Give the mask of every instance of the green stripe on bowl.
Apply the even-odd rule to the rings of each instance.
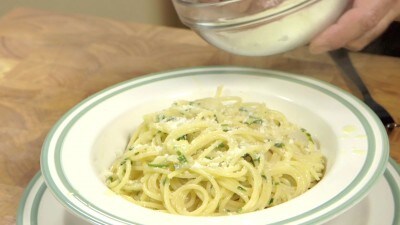
[[[45,183],[42,183],[42,184],[39,189],[36,196],[35,197],[32,206],[31,213],[30,217],[31,225],[38,225],[38,215],[39,205],[42,199],[44,193],[47,187]]]
[[[63,129],[60,136],[57,140],[55,154],[56,170],[63,184],[71,193],[77,193],[73,196],[85,205],[91,205],[90,208],[105,216],[109,217],[111,216],[99,208],[90,204],[84,197],[79,195],[70,184],[65,176],[61,167],[61,154],[63,142],[69,130],[80,117],[105,100],[130,89],[147,84],[163,80],[186,76],[196,75],[196,76],[216,74],[230,74],[269,77],[280,79],[296,83],[322,92],[343,104],[357,116],[367,133],[368,138],[368,145],[367,158],[362,170],[354,181],[340,193],[341,197],[345,195],[356,186],[366,175],[375,155],[375,138],[371,126],[364,116],[351,104],[343,98],[335,93],[310,82],[311,81],[317,82],[323,84],[348,97],[362,105],[372,116],[376,124],[380,127],[379,131],[381,136],[382,142],[383,156],[389,156],[388,140],[383,126],[376,115],[358,99],[335,86],[325,82],[310,78],[301,77],[291,74],[274,71],[235,67],[207,67],[201,68],[159,73],[141,77],[118,84],[99,92],[84,100],[64,115],[57,123],[50,132],[45,142],[42,153],[42,171],[46,181],[50,188],[64,205],[70,208],[78,214],[94,222],[101,224],[105,224],[105,222],[87,213],[79,206],[74,205],[69,199],[60,192],[57,186],[51,179],[49,166],[46,162],[48,160],[49,145],[57,129]],[[344,210],[358,202],[362,196],[366,195],[372,186],[383,173],[388,157],[382,157],[378,164],[378,170],[369,182],[362,189],[359,193],[351,198],[344,204],[335,210],[325,214],[320,217],[307,222],[307,224],[314,223],[319,223],[327,220],[332,216]],[[319,211],[338,201],[339,199],[335,198],[305,214],[276,223],[277,224],[292,222],[298,219],[306,217],[311,214]],[[64,128],[60,128],[61,123],[70,117],[71,113],[79,110],[79,113],[72,118]],[[80,109],[82,105],[104,93],[108,94],[94,101],[84,108]],[[111,215],[112,218],[125,223],[133,223],[130,221]],[[125,87],[119,88],[124,85]]]
[[[392,225],[396,225],[400,224],[400,215],[395,212],[400,212],[400,184],[393,176],[390,170],[388,169],[384,172],[384,176],[390,187],[394,201],[394,213],[395,211]],[[22,218],[26,204],[27,197],[31,194],[33,190],[33,186],[38,182],[41,175],[39,171],[31,181],[26,188],[22,197],[20,201],[19,208],[17,214],[17,225],[27,225],[22,223]],[[43,182],[38,190],[35,194],[35,199],[32,205],[30,214],[31,222],[29,225],[38,225],[38,209],[40,204],[42,200],[43,195],[47,188],[44,182]],[[400,166],[394,159],[390,158],[389,160],[390,164],[389,167],[392,167],[395,171],[397,175],[400,175]]]
[[[399,216],[400,208],[400,180],[396,181],[393,176],[391,172],[387,169],[384,174],[387,181],[388,181],[389,185],[390,186],[394,201],[394,216],[392,225],[400,225],[400,214]],[[400,166],[394,159],[390,158],[389,160],[391,165],[398,175],[400,176]]]
[[[27,201],[27,199],[31,193],[33,188],[41,177],[42,176],[41,172],[38,172],[32,179],[29,183],[28,185],[25,189],[21,198],[17,212],[16,225],[24,225],[23,222],[23,218],[25,213]],[[30,211],[31,218],[30,216],[30,223],[33,225],[37,225],[37,219],[31,217],[34,214],[37,216],[37,209],[33,213],[31,212]],[[36,195],[33,202],[33,206],[38,205],[40,201],[41,196],[38,198]],[[44,183],[39,187],[39,192],[43,191],[41,194],[43,194],[44,191],[46,187]],[[30,209],[37,208],[39,207],[37,207],[33,207]]]

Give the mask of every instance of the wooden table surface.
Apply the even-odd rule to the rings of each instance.
[[[68,15],[31,9],[15,9],[0,19],[0,205],[0,224],[15,224],[17,207],[23,191],[32,177],[39,171],[39,161],[42,144],[47,133],[62,114],[86,97],[104,88],[122,81],[150,73],[185,67],[216,65],[235,65],[280,70],[317,78],[329,82],[351,92],[338,70],[327,55],[310,55],[305,47],[281,55],[266,57],[242,57],[226,53],[210,46],[190,30],[124,22],[78,15]],[[395,58],[355,53],[350,56],[376,100],[389,110],[396,120],[400,122],[400,58]],[[391,134],[391,156],[400,163],[400,133]]]

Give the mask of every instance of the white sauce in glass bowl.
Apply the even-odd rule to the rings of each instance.
[[[232,53],[240,55],[255,56],[263,56],[276,54],[288,51],[306,44],[314,37],[328,26],[336,21],[347,5],[348,0],[322,0],[312,5],[293,13],[278,20],[262,24],[253,28],[238,28],[234,30],[223,30],[219,31],[211,30],[202,30],[198,31],[201,36],[211,44],[219,48]]]

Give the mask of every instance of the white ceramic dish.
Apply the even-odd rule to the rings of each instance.
[[[358,99],[336,87],[320,81],[296,75],[273,71],[245,68],[223,67],[208,67],[187,69],[156,74],[142,77],[113,86],[83,101],[62,117],[49,134],[44,145],[41,158],[41,170],[47,185],[61,203],[71,211],[85,219],[97,224],[190,224],[194,225],[213,224],[247,224],[250,220],[253,225],[262,224],[315,224],[327,221],[340,214],[361,200],[378,180],[385,170],[389,152],[387,135],[381,123],[375,114]],[[224,95],[239,95],[246,101],[257,101],[266,102],[268,106],[284,113],[289,119],[310,131],[320,143],[328,162],[324,179],[306,193],[286,203],[265,210],[233,216],[207,217],[195,217],[181,216],[158,212],[137,206],[112,193],[104,184],[102,173],[123,150],[130,134],[140,122],[143,114],[167,107],[175,100],[184,99],[195,99],[207,96],[213,96],[218,85],[224,85]]]
[[[336,218],[326,223],[325,225],[341,225],[345,224],[360,225],[395,225],[400,224],[400,216],[395,213],[400,211],[400,166],[392,159],[384,174],[384,178],[381,178],[368,195],[361,202],[354,206],[344,213]],[[55,199],[46,185],[42,176],[39,172],[32,180],[26,189],[20,203],[17,215],[17,225],[83,225],[89,225],[90,223],[70,213]]]

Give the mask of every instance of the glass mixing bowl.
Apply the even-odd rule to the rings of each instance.
[[[314,37],[328,26],[335,22],[342,13],[348,4],[349,0],[173,0],[175,8],[182,22],[195,31],[205,40],[216,47],[235,54],[251,56],[260,56],[271,55],[285,52],[306,44]]]

